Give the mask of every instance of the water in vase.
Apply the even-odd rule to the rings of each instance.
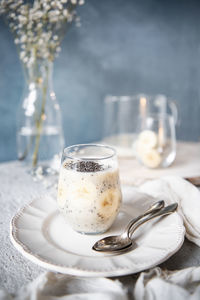
[[[35,128],[27,127],[22,127],[17,136],[18,147],[19,151],[18,152],[18,156],[19,160],[24,161],[32,165],[33,169],[37,165],[39,160],[39,166],[45,167],[47,165],[55,170],[59,169],[61,150],[63,147],[64,143],[63,139],[60,133],[60,128],[55,126],[45,126],[41,132],[39,136],[38,132]]]

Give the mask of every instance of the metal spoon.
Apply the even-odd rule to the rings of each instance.
[[[123,251],[128,248],[132,246],[133,242],[130,237],[131,237],[133,233],[139,226],[152,219],[156,217],[163,216],[173,213],[177,208],[179,204],[175,203],[161,209],[157,209],[156,213],[153,209],[150,213],[148,211],[144,214],[138,217],[137,221],[133,220],[129,223],[125,230],[121,235],[115,236],[109,236],[102,239],[96,242],[92,248],[93,250],[97,251],[106,252],[110,252]]]
[[[122,234],[125,238],[126,236],[130,237],[130,230],[132,233],[132,226],[142,218],[145,216],[149,215],[149,214],[157,212],[163,208],[165,204],[164,200],[160,200],[160,201],[155,202],[149,207],[147,211],[146,211],[141,215],[131,220],[126,227],[123,234]],[[96,244],[101,242],[102,241],[97,241],[93,247],[93,250],[101,251],[103,250],[97,250],[95,247]]]

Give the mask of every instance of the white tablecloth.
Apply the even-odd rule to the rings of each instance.
[[[19,162],[15,162],[4,163],[0,164],[0,243],[1,241],[0,250],[0,287],[6,288],[10,293],[14,292],[24,285],[31,281],[44,271],[44,270],[25,259],[12,245],[9,238],[9,224],[12,217],[20,207],[29,202],[34,198],[47,192],[43,182],[34,182],[32,178],[22,166]],[[177,253],[161,266],[162,268],[166,268],[170,270],[180,269],[184,267],[200,265],[200,248],[189,242],[185,242],[182,248]],[[136,279],[138,275],[122,276],[118,278],[131,292],[132,290]],[[48,192],[52,190],[49,188]]]

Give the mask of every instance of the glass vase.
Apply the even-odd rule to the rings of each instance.
[[[27,163],[32,171],[35,172],[40,168],[40,173],[42,169],[42,174],[58,171],[60,163],[60,159],[64,144],[64,139],[62,127],[61,114],[60,107],[56,98],[55,92],[53,91],[52,78],[53,63],[46,60],[38,60],[28,68],[25,69],[25,88],[19,110],[17,124],[17,137],[18,159]]]

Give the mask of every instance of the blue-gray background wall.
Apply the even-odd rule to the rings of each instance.
[[[82,28],[72,27],[63,41],[61,54],[55,63],[54,74],[54,85],[56,94],[61,106],[63,118],[63,125],[67,144],[89,142],[100,139],[102,124],[102,103],[106,94],[113,94],[117,95],[143,93],[155,94],[162,93],[175,99],[179,109],[180,123],[177,129],[178,138],[188,140],[200,140],[200,2],[192,0],[105,0],[86,0],[86,4],[78,9],[82,20]],[[13,40],[11,35],[1,19],[0,24],[0,161],[16,159],[16,114],[23,88],[23,75]]]

